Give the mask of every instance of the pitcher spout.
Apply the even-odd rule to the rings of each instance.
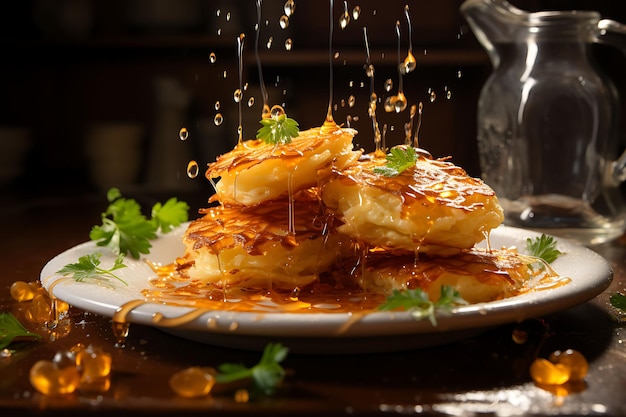
[[[465,18],[476,37],[488,54],[495,68],[499,65],[499,57],[494,44],[501,43],[509,43],[514,41],[519,31],[519,27],[523,27],[528,18],[528,12],[522,10],[517,8],[505,0],[466,0],[460,7],[461,12]]]

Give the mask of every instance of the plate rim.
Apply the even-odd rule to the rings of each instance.
[[[356,313],[295,313],[273,312],[237,312],[225,310],[208,310],[195,319],[175,328],[154,322],[154,313],[160,313],[167,318],[185,314],[197,308],[189,306],[181,306],[147,302],[130,311],[126,317],[127,322],[167,329],[168,332],[185,334],[191,332],[233,334],[246,336],[285,337],[306,339],[314,337],[344,338],[376,336],[428,334],[486,328],[537,317],[573,307],[588,301],[603,292],[613,281],[613,268],[601,255],[590,249],[567,239],[555,237],[565,255],[555,261],[554,267],[558,272],[559,264],[565,264],[571,256],[583,256],[584,261],[592,261],[598,269],[593,276],[583,277],[582,285],[573,281],[559,288],[528,293],[490,302],[454,307],[449,315],[437,314],[437,325],[433,326],[428,320],[417,320],[408,312],[381,311],[362,314]],[[88,282],[78,282],[65,280],[52,288],[54,297],[86,311],[110,317],[128,300],[119,300],[118,304],[81,296],[82,290],[77,293],[75,288],[97,285],[99,291],[103,291],[104,286]],[[83,254],[97,250],[101,252],[106,251],[91,240],[67,249],[49,260],[41,270],[40,280],[46,290],[62,276],[54,272],[67,262],[62,260],[70,256],[76,259]],[[491,238],[522,242],[526,238],[540,236],[540,232],[502,225],[492,231]],[[181,235],[187,227],[186,223],[153,241],[153,249],[160,249]],[[145,259],[150,259],[150,255],[143,256],[138,260],[127,258],[126,262],[136,267],[141,263],[148,269]],[[113,282],[112,288],[124,291],[124,287]]]

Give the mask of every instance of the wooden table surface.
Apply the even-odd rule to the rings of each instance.
[[[196,400],[178,397],[169,387],[168,380],[174,372],[192,366],[215,366],[226,361],[252,365],[261,357],[259,352],[211,346],[177,337],[153,327],[133,324],[124,347],[116,347],[110,318],[71,307],[69,333],[61,338],[45,335],[41,341],[11,345],[12,354],[0,356],[0,407],[4,415],[111,415],[130,412],[136,415],[363,415],[505,416],[516,415],[626,415],[626,344],[624,332],[624,318],[609,305],[610,294],[626,291],[626,238],[592,248],[610,262],[615,277],[609,288],[593,300],[570,309],[519,323],[504,324],[459,341],[438,346],[389,353],[320,355],[290,353],[283,363],[288,372],[283,384],[275,395],[242,403],[235,401],[232,390],[222,389]],[[24,307],[11,298],[9,288],[14,281],[36,281],[44,264],[58,253],[88,239],[88,230],[100,221],[100,214],[106,206],[103,197],[94,195],[87,197],[10,201],[0,207],[0,226],[4,233],[0,241],[0,303],[3,312],[13,312],[17,317]],[[91,344],[112,354],[113,364],[110,389],[103,393],[77,393],[55,397],[39,394],[29,383],[29,369],[40,359],[51,360],[56,352],[68,349],[78,343]],[[537,386],[529,376],[530,363],[538,356],[547,357],[552,351],[570,349],[581,351],[591,364],[583,385],[567,395]],[[526,332],[528,340],[520,345],[511,335],[520,328]],[[26,328],[37,332],[37,325],[25,321]],[[143,197],[147,205],[151,197]]]

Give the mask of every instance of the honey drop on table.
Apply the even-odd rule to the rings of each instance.
[[[537,358],[531,365],[530,370],[530,374],[533,380],[539,384],[552,385],[560,385],[565,383],[569,380],[570,372],[566,366],[559,364],[555,364],[544,358]]]
[[[214,374],[205,368],[197,367],[190,367],[177,372],[170,378],[169,383],[170,386],[175,393],[180,396],[189,398],[205,396],[209,393],[215,384]]]
[[[551,354],[548,359],[551,362],[555,364],[560,364],[567,367],[569,370],[570,374],[569,381],[582,381],[588,372],[589,365],[585,357],[578,351],[572,349],[568,349],[564,351],[556,351]]]

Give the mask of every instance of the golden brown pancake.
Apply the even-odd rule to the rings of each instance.
[[[375,252],[368,254],[367,259],[361,261],[364,265],[358,272],[356,278],[362,288],[368,291],[390,295],[393,290],[403,290],[420,288],[428,293],[430,300],[435,301],[439,299],[442,286],[450,286],[459,292],[462,298],[469,303],[488,302],[516,295],[521,292],[532,277],[532,269],[528,266],[533,260],[522,257],[513,249],[492,250],[474,248],[449,256],[421,254],[417,257],[410,255],[395,256],[384,252]]]
[[[332,168],[320,185],[322,199],[327,206],[344,224],[339,227],[339,231],[351,236],[363,245],[381,248],[398,253],[408,253],[423,252],[449,254],[468,248],[485,239],[485,234],[503,222],[503,213],[493,190],[479,179],[470,177],[463,169],[443,159],[434,159],[418,151],[418,158],[414,166],[393,177],[385,176],[373,171],[386,165],[386,157],[369,154],[356,163],[342,169]]]
[[[183,238],[186,248],[185,255],[178,260],[179,270],[187,277],[217,284],[255,288],[285,288],[290,290],[296,287],[302,287],[314,281],[320,273],[330,268],[345,250],[349,250],[350,241],[347,236],[331,232],[332,227],[320,207],[315,190],[305,190],[294,196],[292,225],[290,226],[290,208],[288,199],[271,200],[249,207],[221,205],[203,210],[204,216],[191,222]]]
[[[352,140],[357,131],[347,128],[341,128],[332,122],[327,122],[323,126],[302,131],[290,143],[282,145],[271,145],[257,139],[246,141],[231,151],[221,156],[213,163],[209,164],[206,174],[207,179],[220,178],[216,185],[216,193],[211,201],[219,201],[223,204],[236,204],[251,206],[266,201],[287,196],[290,192],[294,194],[301,190],[316,186],[318,181],[318,170],[332,166],[339,170],[358,159],[361,155],[361,151],[354,151]]]

